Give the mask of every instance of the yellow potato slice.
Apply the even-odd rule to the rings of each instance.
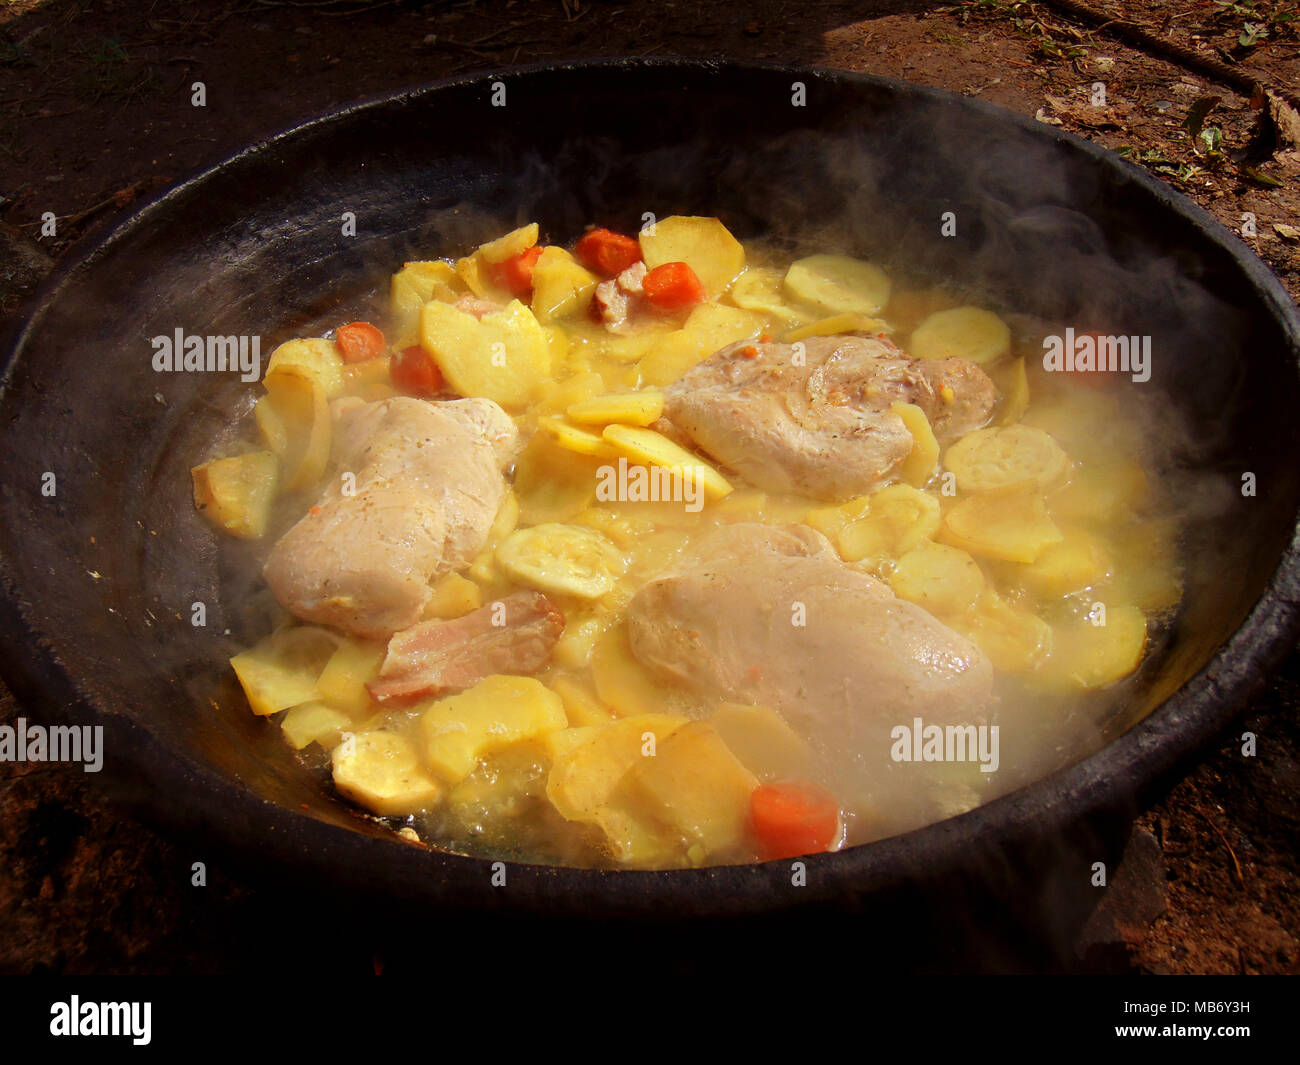
[[[966,498],[954,504],[944,517],[942,539],[975,555],[1015,562],[1033,563],[1047,546],[1062,542],[1063,535],[1049,516],[1042,495],[1015,490],[990,492]]]
[[[590,304],[599,279],[576,261],[570,253],[557,246],[547,246],[541,253],[532,272],[533,291],[531,301],[531,308],[540,321],[545,322],[571,317],[585,312]]]
[[[783,298],[783,273],[768,267],[749,266],[733,282],[729,295],[731,300],[739,307],[760,313],[794,326],[805,320],[807,315],[789,305]]]
[[[485,678],[463,692],[434,701],[422,714],[419,727],[426,761],[444,782],[454,785],[469,774],[484,756],[504,747],[569,726],[561,698],[533,677],[494,675]]]
[[[849,563],[899,557],[933,537],[940,527],[942,509],[934,496],[907,485],[897,484],[881,489],[869,496],[865,514],[845,525],[834,538],[842,558]]]
[[[653,865],[670,859],[681,850],[680,843],[667,839],[652,825],[647,825],[611,800],[621,780],[645,755],[648,737],[652,738],[655,750],[688,720],[682,716],[654,714],[626,718],[596,729],[592,737],[557,754],[547,780],[546,795],[559,814],[567,820],[599,826],[611,853],[619,862]]]
[[[254,715],[267,716],[296,705],[318,699],[317,680],[339,643],[340,637],[326,629],[313,626],[293,626],[273,632],[252,648],[233,657],[230,661]]]
[[[539,418],[538,424],[560,447],[578,454],[603,458],[616,458],[619,452],[601,436],[587,429],[570,424],[561,419],[552,416]]]
[[[949,626],[975,643],[987,656],[995,669],[1012,673],[1029,673],[1039,669],[1053,652],[1053,630],[1034,613],[1005,601],[990,590],[986,590],[975,609],[966,613],[945,618]]]
[[[685,717],[663,714],[646,714],[621,719],[599,729],[589,740],[562,753],[553,764],[547,783],[547,796],[560,814],[569,820],[597,823],[600,813],[624,774],[641,760],[647,745],[646,733],[654,737],[655,749],[689,720]]]
[[[985,586],[985,576],[971,555],[960,549],[940,543],[925,543],[901,556],[888,579],[890,586],[899,597],[914,603],[933,613],[950,614],[973,609]]]
[[[908,350],[913,356],[936,360],[957,357],[982,365],[993,362],[1009,353],[1011,336],[1008,326],[996,314],[970,305],[940,311],[929,315],[912,333]]]
[[[354,714],[363,714],[371,708],[372,702],[365,684],[377,676],[386,654],[386,642],[364,640],[349,637],[342,640],[316,680],[316,689],[321,699],[332,706]]]
[[[1002,395],[997,417],[997,424],[1001,426],[1010,426],[1018,423],[1028,409],[1030,397],[1029,385],[1025,360],[1021,358],[1013,361],[1008,369],[994,378]]]
[[[784,340],[789,343],[816,336],[827,336],[851,333],[880,334],[892,333],[892,327],[882,318],[871,317],[856,313],[839,313],[805,324],[786,333]]]
[[[282,731],[294,750],[302,750],[314,742],[328,749],[334,748],[340,740],[342,732],[348,730],[352,724],[351,718],[341,711],[323,702],[308,702],[289,709],[280,723]]]
[[[537,244],[539,233],[538,223],[530,223],[482,245],[477,250],[477,254],[487,263],[500,263],[521,254]]]
[[[285,432],[285,451],[280,456],[287,473],[285,486],[289,492],[300,491],[311,486],[322,476],[329,459],[332,436],[332,424],[327,397],[316,376],[297,364],[285,364],[264,380],[270,404],[275,410],[275,417],[283,424]]]
[[[406,262],[402,270],[393,275],[390,284],[390,305],[392,314],[398,325],[397,334],[418,333],[419,314],[424,303],[436,299],[446,302],[453,302],[468,289],[451,263],[439,260]]]
[[[333,399],[342,392],[345,383],[344,372],[345,363],[335,341],[325,339],[298,339],[289,341],[277,347],[269,359],[263,380],[265,384],[275,375],[288,367],[293,367],[295,373],[311,378],[320,386],[327,399]]]
[[[968,433],[950,447],[944,457],[944,466],[955,475],[958,488],[964,492],[978,493],[1020,486],[1046,489],[1062,480],[1069,468],[1069,458],[1052,437],[1040,429],[1023,425],[1013,425],[1000,428],[987,428]]]
[[[603,393],[607,390],[602,375],[589,369],[587,364],[584,360],[572,375],[550,386],[543,397],[536,405],[535,409],[539,415],[561,415],[573,404]]]
[[[600,533],[584,526],[556,523],[548,523],[517,530],[505,539],[496,550],[496,562],[509,577],[522,584],[544,591],[587,599],[598,599],[612,590],[625,565],[624,558],[615,545]]]
[[[1149,494],[1149,483],[1143,467],[1134,459],[1106,462],[1085,462],[1074,467],[1069,483],[1048,497],[1049,508],[1054,516],[1066,520],[1103,524],[1108,524],[1130,513],[1144,503]]]
[[[514,491],[518,499],[520,521],[531,525],[568,520],[595,502],[598,472],[607,459],[559,446],[550,432],[535,435],[525,447],[516,463]]]
[[[723,702],[709,720],[727,747],[750,772],[761,780],[809,778],[813,770],[814,755],[810,746],[777,712],[766,707]]]
[[[749,836],[750,797],[760,781],[742,765],[709,723],[694,721],[679,727],[658,746],[655,757],[636,762],[614,791],[614,800],[624,802],[628,810],[644,822],[665,825],[672,834],[701,849],[700,858],[736,851]]]
[[[668,262],[684,262],[692,268],[711,297],[719,295],[745,267],[745,249],[716,217],[672,216],[658,221],[650,232],[642,231],[638,238],[646,267],[651,270]]]
[[[1042,597],[1062,596],[1107,582],[1114,568],[1109,553],[1098,538],[1081,528],[1062,529],[1063,540],[1044,549],[1033,564],[1026,567],[1020,573],[1022,584]]]
[[[1109,686],[1134,672],[1142,660],[1147,640],[1147,618],[1136,606],[1120,605],[1107,608],[1105,625],[1094,626],[1089,620],[1081,620],[1056,630],[1052,658],[1045,670],[1046,679],[1068,689],[1090,690]]]
[[[619,453],[636,462],[665,467],[680,472],[682,476],[699,485],[710,499],[719,499],[732,492],[732,487],[720,473],[702,459],[662,435],[650,429],[621,425],[607,425],[602,435]]]
[[[427,619],[452,619],[461,617],[482,606],[483,598],[481,589],[475,582],[457,573],[448,573],[434,583],[430,600],[426,604],[422,616]]]
[[[579,728],[611,724],[616,718],[612,711],[599,700],[591,686],[586,680],[570,675],[560,675],[552,679],[550,686],[561,698],[570,726],[569,731]]]
[[[388,730],[380,729],[361,733],[335,747],[332,756],[333,780],[338,791],[374,813],[386,816],[403,816],[434,806],[442,795],[442,788],[419,764],[415,748],[409,741]]]
[[[788,268],[783,283],[784,291],[792,298],[808,304],[828,314],[849,313],[870,316],[876,315],[889,302],[890,281],[883,270],[873,264],[841,255],[819,254],[797,260]]]
[[[664,387],[725,346],[738,341],[758,337],[765,327],[765,317],[753,311],[710,303],[705,303],[693,309],[681,329],[651,337],[651,344],[641,359],[639,367],[642,384]]]
[[[608,629],[595,640],[590,659],[591,673],[597,695],[619,718],[665,712],[671,698],[663,686],[650,677],[633,656],[628,646],[626,625],[619,625]]]
[[[647,426],[662,416],[664,404],[664,394],[656,389],[646,389],[635,392],[606,394],[579,401],[567,408],[567,414],[570,420],[582,424],[595,424],[604,425],[612,423]]]
[[[899,469],[899,474],[904,481],[915,487],[922,487],[931,479],[937,468],[940,449],[927,417],[921,408],[913,404],[897,402],[891,404],[891,411],[899,416],[913,438],[913,448]]]
[[[240,538],[258,538],[264,535],[278,484],[278,462],[275,455],[268,451],[258,451],[243,455],[214,460],[191,469],[195,507],[212,523],[227,533]]]
[[[531,311],[517,300],[511,300],[503,310],[489,313],[478,319],[447,304],[435,301],[425,304],[421,312],[421,345],[434,359],[452,388],[463,396],[489,398],[510,409],[519,409],[531,402],[551,378],[552,350],[549,338]]]

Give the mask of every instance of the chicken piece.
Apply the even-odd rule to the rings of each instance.
[[[650,313],[644,296],[642,283],[647,271],[644,262],[639,261],[618,274],[616,278],[602,282],[596,286],[593,299],[593,313],[609,332],[616,334],[631,333],[637,322]]]
[[[919,607],[896,597],[885,583],[841,561],[821,534],[807,527],[741,523],[716,529],[673,569],[639,589],[628,608],[630,650],[647,670],[711,700],[739,702],[775,709],[818,752],[828,767],[826,782],[843,793],[889,762],[890,730],[920,717],[928,724],[974,724],[982,721],[992,705],[993,668],[983,652]]]
[[[998,395],[992,382],[977,366],[960,359],[930,361],[911,358],[886,339],[861,336],[812,337],[796,345],[743,341],[724,348],[682,376],[665,390],[665,416],[682,429],[699,447],[759,488],[838,501],[860,496],[895,477],[914,442],[902,419],[889,408],[894,401],[915,404],[923,410],[941,444],[987,423]]]
[[[335,473],[313,507],[276,542],[263,571],[276,598],[297,617],[367,638],[383,638],[418,621],[431,594],[430,581],[466,565],[480,551],[507,490],[503,472],[517,451],[518,433],[510,417],[497,404],[481,398],[433,403],[404,396],[376,402],[341,406],[337,413],[333,454]]]
[[[523,590],[455,619],[424,621],[392,635],[378,678],[367,686],[373,698],[379,702],[404,703],[442,692],[463,690],[492,674],[527,675],[546,665],[566,623],[563,613],[545,594]]]

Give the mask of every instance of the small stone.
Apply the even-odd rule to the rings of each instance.
[[[1300,242],[1300,229],[1294,226],[1284,223],[1274,223],[1272,227],[1277,234],[1285,240],[1293,242]]]

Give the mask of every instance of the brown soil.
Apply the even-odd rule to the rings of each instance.
[[[864,0],[795,5],[769,0],[740,5],[573,0],[404,3],[393,0],[233,0],[229,2],[15,0],[0,14],[0,313],[12,313],[24,291],[75,238],[103,227],[140,197],[269,133],[349,101],[455,74],[560,58],[618,54],[719,56],[819,64],[898,77],[972,95],[1064,127],[1129,156],[1191,196],[1235,231],[1247,211],[1256,217],[1256,236],[1243,238],[1300,297],[1300,211],[1300,156],[1290,115],[1060,14],[1048,4],[980,0],[955,6],[914,0]],[[1300,911],[1296,847],[1300,810],[1300,728],[1296,721],[1300,656],[1294,656],[1239,728],[1158,806],[1144,817],[1110,893],[1079,945],[1079,969],[1157,972],[1300,972]],[[115,814],[87,776],[63,767],[0,768],[0,914],[9,933],[0,949],[0,969],[95,971],[243,968],[261,959],[252,937],[275,923],[249,887],[216,871],[201,902],[190,887],[187,849]],[[1230,5],[1204,0],[1091,0],[1098,10],[1245,69],[1270,86],[1300,85],[1297,0]],[[1244,758],[1238,736],[1247,729],[1258,735],[1258,757]],[[1216,98],[1197,135],[1188,113]],[[10,722],[20,711],[0,692],[0,718]],[[192,86],[206,86],[207,107],[191,106]],[[45,211],[59,219],[54,236],[41,234]],[[1105,105],[1092,105],[1095,82],[1105,84]],[[362,951],[346,965],[370,966]]]

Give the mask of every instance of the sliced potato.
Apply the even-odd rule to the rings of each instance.
[[[270,395],[263,395],[254,405],[253,414],[261,438],[269,450],[279,458],[284,459],[290,446],[289,429],[285,416],[279,409]]]
[[[552,350],[548,336],[530,310],[517,300],[511,300],[503,310],[489,313],[479,319],[450,305],[435,301],[427,303],[421,311],[421,345],[431,355],[450,384],[462,396],[490,398],[507,408],[519,409],[533,400],[549,380],[552,366]]]
[[[619,452],[599,434],[552,416],[539,418],[538,424],[560,447],[578,454],[602,458],[616,458]]]
[[[327,397],[317,378],[309,371],[295,364],[285,364],[264,381],[268,399],[285,431],[285,452],[279,456],[286,470],[285,486],[289,492],[301,491],[316,483],[323,474],[329,460],[332,437],[332,424]]]
[[[481,588],[475,582],[458,573],[447,573],[433,584],[431,597],[424,608],[423,617],[429,619],[452,619],[460,617],[483,606],[483,598]]]
[[[530,223],[482,245],[477,250],[477,254],[487,263],[499,263],[523,253],[537,244],[539,233],[538,223]]]
[[[829,314],[848,313],[875,316],[889,302],[890,282],[884,271],[873,264],[842,255],[818,254],[798,260],[789,267],[783,282],[784,291],[792,298],[804,302]]]
[[[681,476],[701,486],[705,494],[712,499],[722,498],[732,491],[732,486],[717,470],[696,455],[653,430],[625,425],[607,425],[602,435],[619,453],[636,462],[664,467],[679,472]]]
[[[847,312],[830,315],[790,330],[783,339],[789,343],[816,336],[828,336],[852,333],[879,334],[892,332],[892,328],[885,319]]]
[[[543,591],[586,599],[597,599],[611,591],[625,564],[621,553],[614,544],[597,531],[583,526],[557,523],[548,523],[517,530],[504,540],[496,550],[496,562],[508,576],[520,583]]]
[[[419,313],[425,302],[436,299],[446,302],[453,302],[468,289],[451,264],[440,260],[406,262],[402,270],[393,275],[390,284],[390,305],[393,317],[398,322],[398,335],[418,334]]]
[[[1012,425],[1007,427],[982,429],[968,433],[950,447],[944,457],[944,466],[955,476],[959,490],[973,493],[1020,487],[1046,489],[1061,481],[1069,469],[1069,458],[1052,437],[1042,430],[1027,425]]]
[[[561,698],[534,678],[493,674],[460,693],[434,701],[420,717],[420,731],[426,761],[444,782],[454,785],[468,775],[485,755],[509,745],[567,727],[568,723]]]
[[[670,262],[684,262],[692,268],[712,298],[724,291],[745,266],[745,249],[716,217],[672,216],[657,221],[651,232],[642,231],[638,237],[647,270]]]
[[[898,471],[902,479],[914,487],[922,487],[931,479],[937,468],[940,449],[927,417],[921,408],[913,404],[894,402],[889,409],[901,418],[913,439],[913,448]]]
[[[320,698],[332,706],[354,714],[361,714],[370,709],[372,702],[366,684],[377,676],[386,654],[386,642],[349,638],[342,639],[317,679],[316,688]]]
[[[761,780],[784,779],[806,779],[813,771],[814,755],[810,746],[776,711],[763,707],[723,702],[709,720],[727,747],[749,771]]]
[[[257,451],[238,456],[214,460],[191,469],[195,505],[205,518],[224,531],[239,538],[258,538],[264,535],[278,484],[278,462],[275,455],[267,451]]]
[[[1052,514],[1065,520],[1107,524],[1141,506],[1149,494],[1149,484],[1145,471],[1137,461],[1127,459],[1105,463],[1087,462],[1075,466],[1068,483],[1049,497],[1048,502]]]
[[[561,699],[570,725],[569,731],[582,727],[605,725],[617,720],[612,711],[602,703],[586,680],[570,675],[563,675],[553,678],[550,686]]]
[[[1026,609],[1010,604],[990,590],[986,590],[976,607],[969,612],[944,619],[949,626],[975,643],[987,656],[995,669],[1012,673],[1028,673],[1038,669],[1053,651],[1053,631],[1041,618]]]
[[[886,558],[897,558],[934,536],[940,527],[941,509],[938,501],[934,496],[907,485],[895,484],[879,490],[868,497],[868,506],[864,515],[846,524],[835,538],[841,557],[848,562],[870,561]]]
[[[682,328],[653,338],[652,344],[641,359],[639,368],[642,383],[653,386],[665,386],[728,344],[760,336],[766,319],[753,311],[705,302],[692,310]]]
[[[977,563],[966,551],[943,544],[930,542],[901,555],[888,579],[890,586],[899,597],[914,603],[933,613],[950,614],[973,609],[985,586],[985,578]]]
[[[1063,541],[1044,548],[1034,563],[1021,569],[1020,577],[1025,586],[1041,596],[1064,596],[1106,582],[1111,576],[1113,565],[1109,553],[1097,537],[1081,528],[1062,529]]]
[[[556,756],[548,777],[545,794],[564,819],[598,826],[603,832],[612,855],[623,863],[657,864],[680,852],[680,846],[611,801],[615,790],[628,771],[642,759],[647,748],[647,736],[653,737],[656,750],[679,728],[688,723],[685,717],[662,714],[652,714],[626,718],[601,727],[584,742],[578,743]]]
[[[748,838],[751,796],[759,781],[728,748],[714,728],[706,722],[693,721],[679,727],[659,745],[654,758],[643,758],[634,764],[612,794],[615,801],[625,803],[630,812],[644,822],[663,824],[676,836],[703,849],[702,858],[736,851]]]
[[[317,680],[339,643],[340,637],[326,629],[313,626],[291,626],[272,633],[252,648],[233,657],[230,661],[254,714],[268,716],[298,704],[318,699]]]
[[[351,742],[344,742],[333,748],[332,767],[335,786],[342,794],[375,813],[385,816],[403,816],[434,806],[441,797],[442,788],[419,764],[415,748],[409,741],[388,730],[380,729],[356,734]]]
[[[975,555],[1015,562],[1033,563],[1048,546],[1062,541],[1063,535],[1049,516],[1042,495],[1015,489],[972,496],[955,503],[944,517],[943,537],[946,541]]]
[[[342,732],[350,728],[352,724],[351,718],[339,709],[322,702],[308,702],[293,707],[287,711],[281,722],[282,732],[295,750],[302,750],[314,742],[329,750],[339,742]]]
[[[532,272],[533,293],[530,306],[540,321],[547,322],[584,313],[590,304],[599,279],[574,259],[571,254],[557,246],[547,246],[541,253]]]
[[[567,409],[567,415],[572,421],[582,424],[595,424],[604,425],[612,423],[647,426],[657,420],[663,414],[664,400],[663,393],[656,389],[645,389],[636,392],[616,393],[597,396],[577,402]]]
[[[1089,690],[1108,686],[1135,672],[1142,659],[1147,640],[1147,620],[1142,611],[1132,605],[1108,607],[1105,624],[1095,626],[1088,620],[1079,620],[1056,630],[1054,647],[1051,660],[1045,670],[1046,679],[1068,689]]]
[[[602,394],[607,390],[601,374],[590,370],[587,360],[581,360],[575,366],[575,360],[568,360],[574,371],[571,375],[548,387],[543,397],[534,408],[539,415],[562,415],[568,407],[583,400]]]
[[[633,656],[628,646],[626,625],[619,625],[608,629],[597,638],[594,644],[590,660],[593,681],[599,699],[621,717],[663,713],[666,709],[669,701],[662,685],[656,683]]]
[[[1009,353],[1011,336],[1008,326],[996,314],[976,307],[965,306],[940,311],[929,315],[912,333],[908,349],[915,357],[936,360],[951,358],[962,358],[980,365],[991,363]]]
[[[996,379],[1002,398],[997,417],[997,424],[1001,426],[1010,426],[1018,423],[1028,409],[1030,397],[1029,385],[1025,359],[1021,358],[1013,361],[1008,369]]]
[[[608,458],[583,453],[561,446],[549,432],[535,435],[525,447],[516,464],[514,491],[518,500],[520,519],[526,524],[538,524],[568,520],[595,502],[599,469]]]
[[[343,372],[345,364],[337,345],[333,340],[321,339],[295,339],[280,345],[272,352],[263,378],[264,383],[287,367],[294,367],[297,374],[312,378],[321,388],[328,400],[342,393],[345,381]]]
[[[768,267],[749,266],[733,282],[729,295],[732,301],[741,308],[758,312],[793,326],[805,321],[807,315],[791,306],[784,300],[782,287],[783,273]]]

